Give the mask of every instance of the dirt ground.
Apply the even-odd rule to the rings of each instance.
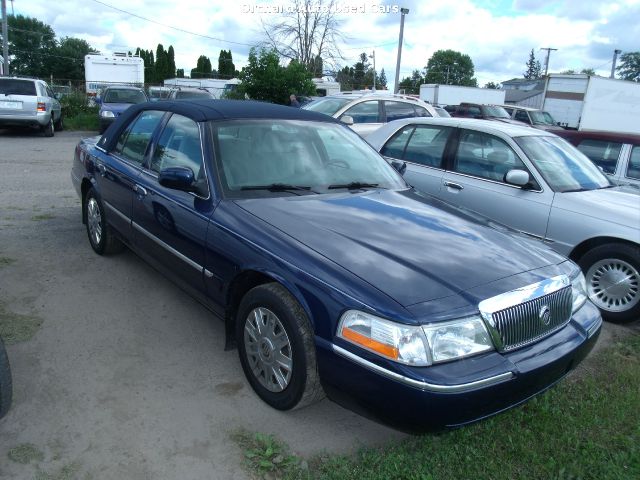
[[[235,351],[224,352],[224,327],[207,310],[129,251],[114,257],[100,257],[91,251],[80,217],[80,203],[70,181],[70,166],[74,148],[83,132],[62,132],[51,138],[0,130],[0,316],[11,317],[25,326],[16,343],[7,346],[13,373],[14,397],[11,411],[0,423],[0,478],[13,479],[244,479],[248,474],[241,468],[242,453],[229,437],[239,428],[276,435],[304,457],[324,452],[351,452],[362,446],[380,445],[405,435],[352,413],[327,400],[297,412],[278,412],[260,401],[246,382]],[[605,326],[599,346],[639,325],[628,327]]]

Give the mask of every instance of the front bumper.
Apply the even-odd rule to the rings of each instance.
[[[467,424],[498,413],[522,403],[556,383],[578,364],[590,351],[598,338],[602,322],[599,311],[588,301],[564,328],[539,342],[506,354],[493,352],[429,367],[407,367],[383,360],[347,344],[335,344],[321,342],[318,346],[318,361],[321,379],[330,398],[361,413],[369,414],[400,428],[412,430]]]

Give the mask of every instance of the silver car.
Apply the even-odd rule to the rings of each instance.
[[[46,82],[37,79],[13,77],[1,77],[0,82],[0,128],[28,126],[39,128],[45,137],[50,137],[54,136],[54,130],[63,130],[63,119],[61,107],[53,92]]]
[[[367,138],[368,142],[402,171],[409,184],[448,202],[474,211],[528,235],[540,239],[579,264],[585,275],[590,298],[601,310],[605,319],[615,322],[624,322],[640,318],[640,196],[635,188],[614,186],[604,174],[577,149],[564,140],[546,131],[495,122],[466,119],[427,118],[401,120],[385,125]]]
[[[305,109],[329,115],[342,121],[347,124],[362,137],[366,137],[385,123],[399,119],[421,117],[439,117],[438,113],[433,106],[413,97],[388,93],[372,92],[368,93],[356,92],[346,92],[320,98],[301,107]]]

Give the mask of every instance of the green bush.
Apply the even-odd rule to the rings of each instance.
[[[65,119],[75,117],[81,114],[92,114],[97,116],[99,110],[99,106],[89,106],[87,98],[85,94],[81,92],[74,92],[61,98],[60,102]]]

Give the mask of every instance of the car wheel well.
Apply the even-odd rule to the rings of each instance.
[[[569,257],[572,260],[577,263],[586,253],[596,247],[607,244],[618,243],[626,244],[632,246],[639,246],[631,241],[613,237],[597,237],[586,240],[574,247],[574,249],[570,252]]]
[[[275,279],[263,273],[253,270],[249,270],[240,273],[234,278],[227,289],[225,315],[225,334],[226,338],[225,345],[225,350],[230,350],[236,348],[235,333],[235,321],[238,308],[242,299],[247,292],[259,285],[275,282]]]
[[[87,179],[86,178],[82,180],[81,188],[82,210],[82,224],[86,224],[87,215],[86,208],[86,201],[85,203],[86,196],[88,192],[92,186],[91,182]]]

